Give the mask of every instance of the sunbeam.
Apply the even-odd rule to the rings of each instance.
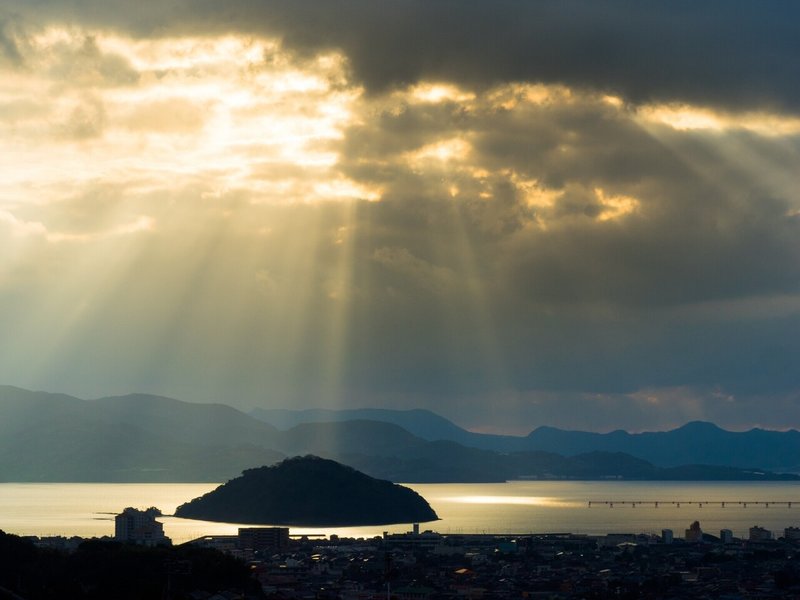
[[[783,357],[794,356],[798,264],[798,119],[789,71],[777,69],[784,45],[756,53],[767,67],[751,73],[750,87],[682,54],[661,54],[648,36],[610,36],[598,21],[599,37],[637,51],[612,53],[589,70],[562,36],[514,33],[552,20],[537,7],[513,8],[537,18],[515,20],[506,39],[468,34],[486,26],[482,17],[454,38],[429,37],[441,14],[419,36],[444,51],[449,43],[462,49],[433,62],[394,30],[409,16],[380,23],[350,7],[309,22],[299,8],[235,4],[223,19],[208,5],[196,21],[182,8],[141,7],[135,17],[122,4],[69,10],[11,0],[13,9],[0,10],[0,286],[0,381],[91,396],[145,390],[211,402],[224,398],[239,406],[417,406],[457,412],[465,425],[486,431],[523,430],[530,421],[585,418],[591,423],[676,422],[676,414],[636,401],[659,389],[688,391],[680,413],[702,419],[720,410],[715,389],[737,399],[792,398],[797,384]],[[557,411],[560,392],[585,401],[587,411]],[[707,37],[687,33],[701,57],[718,56]],[[353,16],[351,38],[329,28],[343,14]],[[477,8],[471,5],[448,18],[469,20]],[[632,66],[623,57],[647,55]]]

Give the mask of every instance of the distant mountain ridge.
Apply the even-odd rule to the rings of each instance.
[[[273,409],[255,408],[248,414],[281,430],[286,430],[304,423],[341,422],[360,420],[378,421],[398,425],[414,435],[428,441],[450,441],[474,448],[499,451],[513,451],[525,449],[524,438],[519,437],[476,433],[464,429],[444,417],[426,409],[414,409],[402,410],[367,408],[357,409],[302,409],[298,410],[288,409]]]
[[[545,426],[533,430],[526,436],[510,436],[483,434],[467,431],[437,414],[426,410],[401,411],[388,409],[302,410],[279,409],[275,410],[257,409],[250,414],[281,429],[289,425],[319,421],[338,422],[366,418],[393,423],[428,441],[446,440],[474,448],[504,452],[538,451],[559,453],[567,456],[596,451],[626,453],[649,461],[658,466],[671,467],[688,464],[701,464],[754,469],[758,468],[800,473],[800,434],[797,430],[775,431],[756,428],[742,432],[727,431],[709,422],[693,421],[670,431],[631,433],[621,430],[604,433],[566,430]]]
[[[432,441],[439,439],[451,439],[457,441],[455,437],[471,433],[461,428],[445,418],[431,411],[423,409],[396,410],[375,408],[353,409],[303,409],[299,410],[287,409],[274,409],[254,408],[249,414],[283,431],[305,423],[336,422],[357,420],[386,422],[398,425],[416,436]]]
[[[526,436],[526,447],[544,450],[557,446],[567,455],[595,450],[611,452],[623,452],[648,460],[659,466],[670,467],[686,464],[703,464],[747,468],[760,468],[800,473],[800,432],[793,430],[783,432],[765,430],[757,428],[742,432],[727,431],[709,422],[693,421],[671,431],[634,433],[615,431],[606,434],[563,430],[542,426]]]
[[[0,386],[0,481],[222,481],[240,470],[260,464],[269,464],[286,457],[262,442],[278,432],[274,427],[255,421],[243,413],[225,405],[199,405],[153,396],[135,395],[88,401],[61,394],[34,392],[9,386]]]
[[[176,481],[221,482],[247,469],[272,464],[290,455],[313,454],[339,461],[375,477],[400,482],[492,482],[524,477],[550,479],[773,479],[777,476],[759,470],[777,470],[772,465],[800,456],[798,432],[727,432],[709,424],[694,423],[670,432],[645,434],[569,432],[543,427],[525,437],[487,436],[465,431],[430,411],[393,411],[374,409],[343,414],[303,413],[305,418],[326,416],[327,422],[303,422],[283,430],[223,404],[197,404],[151,395],[132,395],[90,400],[0,386],[0,481]],[[410,431],[394,422],[347,418],[355,416],[403,420]],[[422,438],[449,434],[462,440]],[[736,465],[736,457],[746,456],[748,460]]]

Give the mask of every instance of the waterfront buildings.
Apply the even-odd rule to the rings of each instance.
[[[698,543],[703,541],[703,534],[702,530],[698,521],[694,521],[689,528],[685,530],[685,534],[684,538],[686,542]]]
[[[272,552],[276,552],[285,551],[289,545],[289,527],[250,527],[250,528],[238,528],[238,545],[240,549],[245,551]]]
[[[724,544],[730,544],[734,542],[733,532],[728,528],[720,530],[720,542]]]
[[[800,541],[800,528],[792,526],[784,529],[784,538],[788,541]]]
[[[171,541],[163,532],[163,523],[156,521],[156,517],[161,516],[161,512],[156,508],[152,507],[145,510],[140,510],[129,507],[115,517],[115,532],[114,539],[123,542],[147,546],[170,545]]]
[[[262,593],[235,597],[284,599],[369,600],[389,597],[393,600],[481,599],[506,600],[545,598],[557,600],[640,598],[675,600],[685,598],[771,599],[800,597],[800,539],[790,537],[750,540],[747,533],[735,538],[729,529],[722,529],[719,538],[708,534],[698,536],[701,527],[697,521],[689,527],[691,541],[667,535],[629,534],[590,535],[563,533],[503,535],[479,534],[442,534],[431,531],[392,534],[366,539],[289,535],[288,528],[242,528],[236,536],[209,536],[195,540],[194,545],[215,547],[246,561]],[[258,538],[268,544],[262,551],[242,550],[240,545],[258,545]],[[210,555],[190,552],[181,560],[169,564],[188,563],[190,558]],[[203,573],[195,564],[190,571],[193,576]],[[787,528],[794,536],[800,529]],[[277,550],[275,543],[287,545]],[[754,525],[753,531],[766,530]],[[179,575],[188,581],[189,575]]]
[[[772,532],[760,526],[756,525],[749,529],[749,540],[757,542],[760,541],[767,541],[772,539]]]

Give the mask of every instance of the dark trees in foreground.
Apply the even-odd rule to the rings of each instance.
[[[44,600],[69,598],[94,599],[144,600],[167,598],[181,599],[198,590],[212,592],[235,589],[254,597],[260,597],[258,584],[251,578],[247,565],[236,559],[211,549],[184,547],[165,547],[149,548],[109,541],[87,540],[72,553],[37,547],[29,540],[0,531],[0,598],[15,598],[14,594],[26,600]]]

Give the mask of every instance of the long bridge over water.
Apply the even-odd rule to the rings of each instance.
[[[800,505],[800,501],[772,500],[737,500],[733,501],[727,500],[620,500],[588,500],[588,507],[599,506],[605,506],[611,508],[615,506],[628,506],[634,508],[637,506],[646,506],[658,508],[660,506],[668,506],[681,507],[682,505],[689,506],[696,506],[701,509],[704,506],[714,506],[723,508],[731,506],[747,508],[749,506],[762,506],[766,508],[773,506],[790,508],[794,505]]]

